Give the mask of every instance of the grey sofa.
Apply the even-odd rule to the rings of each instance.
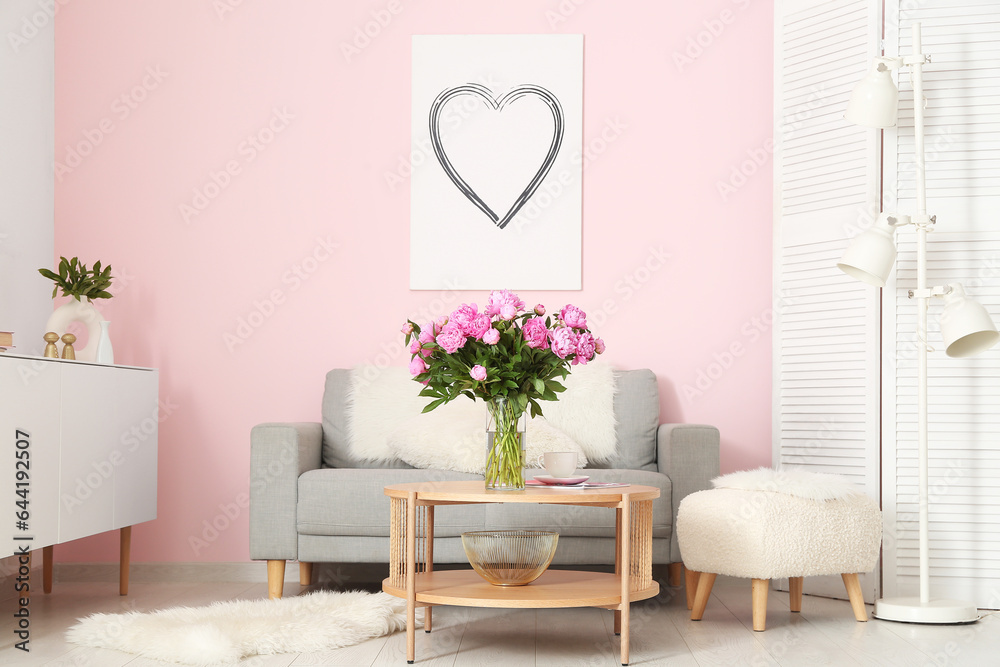
[[[286,560],[299,560],[301,582],[308,583],[315,562],[389,563],[389,499],[382,493],[385,485],[408,482],[483,479],[474,475],[440,470],[415,469],[399,461],[381,465],[350,459],[346,443],[346,399],[351,370],[336,369],[327,373],[321,423],[263,423],[251,431],[250,508],[250,559],[268,561],[269,596],[281,597]],[[679,579],[681,558],[674,529],[678,505],[686,495],[707,488],[719,471],[719,432],[711,425],[659,424],[659,401],[656,377],[650,370],[615,371],[617,389],[614,399],[618,451],[611,460],[590,464],[585,471],[595,481],[620,481],[658,487],[662,495],[653,504],[653,564],[671,564],[671,583]],[[511,527],[556,530],[561,534],[553,564],[614,564],[615,511],[606,508],[564,507],[548,505],[486,504],[453,506],[435,513],[435,563],[467,563],[460,536],[463,531]]]

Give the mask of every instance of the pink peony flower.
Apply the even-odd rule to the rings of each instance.
[[[438,317],[434,324],[434,331],[435,335],[441,331],[449,322],[449,316],[442,316]]]
[[[500,332],[497,330],[491,327],[483,334],[481,340],[485,343],[490,345],[494,345],[498,343],[500,339]]]
[[[415,338],[410,342],[409,350],[412,355],[418,354],[421,350],[421,344],[419,339]]]
[[[434,341],[449,354],[453,353],[464,346],[466,338],[461,329],[457,324],[451,323],[447,323],[441,330]]]
[[[412,376],[416,376],[426,371],[427,370],[427,366],[422,357],[418,356],[412,359],[409,365],[409,370]]]
[[[517,311],[514,305],[510,304],[505,304],[501,306],[499,316],[504,320],[509,321],[516,317]]]
[[[405,335],[409,335],[414,331],[414,327],[412,323],[408,322],[401,328],[401,332]]]
[[[485,311],[487,315],[492,316],[500,315],[504,319],[509,320],[516,316],[516,313],[524,309],[525,303],[515,294],[507,290],[494,290],[490,295]],[[502,313],[502,308],[506,305],[513,307],[513,313],[508,317],[504,317]],[[511,313],[510,308],[506,312]]]
[[[477,304],[463,304],[450,315],[449,321],[458,325],[466,336],[474,335],[471,332],[472,326],[479,314]]]
[[[537,304],[533,309],[535,314],[539,316],[544,316],[546,312],[545,306],[541,304]]]
[[[573,361],[573,364],[585,364],[595,356],[595,340],[591,333],[581,333],[578,338],[576,352],[576,356]]]
[[[528,347],[535,349],[544,349],[548,347],[548,331],[542,318],[531,318],[524,322],[522,329],[522,334]]]
[[[569,304],[560,311],[560,318],[566,326],[579,329],[585,329],[587,326],[585,312],[578,308]]]
[[[480,313],[472,322],[469,328],[465,333],[469,336],[473,337],[476,339],[481,339],[485,333],[491,329],[491,320],[489,316],[484,313]]]
[[[559,358],[564,359],[571,354],[575,354],[577,349],[578,335],[572,328],[567,327],[563,327],[554,330],[550,333],[552,350]]]
[[[595,346],[595,350],[597,354],[603,354],[606,348],[604,341],[600,338],[596,338],[594,342]]]
[[[487,376],[487,372],[485,368],[481,365],[474,365],[470,371],[470,375],[474,380],[481,381],[485,380]]]

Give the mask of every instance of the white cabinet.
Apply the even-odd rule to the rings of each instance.
[[[4,440],[0,462],[0,488],[11,489],[5,496],[6,512],[0,506],[0,531],[4,538],[4,557],[25,548],[34,550],[114,529],[122,529],[123,590],[127,587],[128,545],[131,525],[156,518],[158,395],[158,371],[150,369],[0,354],[0,437]]]

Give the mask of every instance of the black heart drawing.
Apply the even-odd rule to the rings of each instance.
[[[435,154],[444,171],[460,192],[488,216],[500,229],[504,229],[511,220],[533,195],[552,167],[562,144],[564,129],[564,115],[558,99],[546,89],[535,85],[523,85],[515,87],[498,99],[490,89],[479,84],[469,83],[444,90],[432,103],[429,116],[430,137]],[[547,153],[540,167],[503,217],[498,216],[457,172],[445,153],[440,134],[440,118],[442,110],[447,102],[462,95],[472,95],[478,97],[494,110],[500,112],[509,104],[525,96],[532,95],[541,99],[549,108],[553,115],[554,127],[552,140]]]

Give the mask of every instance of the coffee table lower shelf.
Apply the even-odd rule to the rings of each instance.
[[[529,585],[508,587],[492,585],[471,569],[439,571],[416,574],[416,603],[423,605],[443,605],[506,608],[548,608],[591,607],[618,608],[621,603],[621,579],[617,574],[563,570],[548,570]],[[650,598],[659,593],[659,585],[654,580],[647,589],[629,592],[630,602]],[[391,585],[390,578],[383,580],[382,590],[391,595],[405,599],[407,589]]]

